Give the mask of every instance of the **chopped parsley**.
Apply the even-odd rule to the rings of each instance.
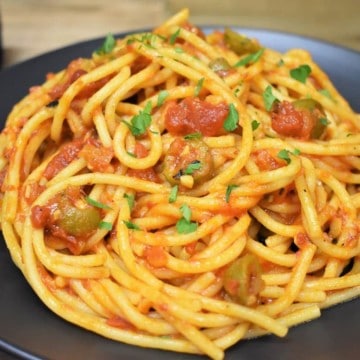
[[[198,225],[196,222],[192,222],[191,219],[192,212],[188,205],[184,204],[180,207],[180,211],[182,215],[182,216],[178,221],[176,224],[176,228],[178,233],[183,234],[187,234],[196,231]]]
[[[133,209],[135,202],[135,196],[133,194],[129,194],[125,193],[124,196],[125,199],[127,200],[130,211]]]
[[[237,87],[234,92],[234,95],[237,97],[241,89],[238,87]]]
[[[322,125],[326,126],[330,124],[329,120],[326,118],[320,118],[319,120]]]
[[[178,186],[176,185],[174,186],[173,186],[170,192],[170,194],[168,199],[169,203],[172,203],[176,201],[178,192]]]
[[[200,132],[193,132],[195,133],[191,133],[184,136],[184,138],[185,140],[200,139],[202,138],[202,133]]]
[[[178,47],[177,47],[173,50],[175,50],[175,52],[181,54],[179,53],[184,53],[184,50],[182,48]]]
[[[290,76],[294,79],[305,84],[306,80],[311,73],[311,68],[309,65],[305,64],[303,65],[301,65],[298,67],[290,70]]]
[[[253,132],[254,131],[259,127],[260,124],[261,123],[256,120],[252,120],[251,124],[252,128]]]
[[[194,96],[197,97],[200,93],[203,86],[204,80],[206,79],[202,78],[200,79],[198,80],[200,81],[198,81],[194,91]]]
[[[237,185],[233,184],[229,184],[231,185],[228,185],[226,190],[225,197],[226,202],[228,203],[230,199],[230,196],[233,190],[239,186]]]
[[[294,151],[292,152],[286,149],[283,149],[278,152],[277,157],[281,159],[286,161],[288,165],[289,163],[290,165],[291,161],[290,154],[297,155],[301,154],[299,149],[294,149]]]
[[[110,53],[115,47],[116,45],[116,40],[114,36],[110,33],[106,36],[106,37],[101,46],[96,51],[97,54],[102,55]]]
[[[134,136],[139,136],[145,133],[149,126],[150,126],[152,118],[151,117],[152,106],[150,101],[146,104],[145,108],[132,118],[130,123],[124,120],[123,121],[129,128],[131,132]]]
[[[172,45],[174,45],[178,36],[179,36],[181,29],[182,28],[177,28],[179,29],[172,34],[171,35],[169,39],[169,43]]]
[[[86,197],[85,198],[85,199],[88,204],[101,209],[111,209],[111,207],[106,204],[100,202],[93,199],[88,196]]]
[[[328,89],[321,89],[319,90],[318,91],[318,92],[330,99],[332,99],[332,97]]]
[[[253,64],[257,62],[261,57],[265,49],[263,48],[262,48],[256,52],[249,55],[238,61],[234,66],[237,67],[245,66],[249,64]]]
[[[273,89],[271,85],[268,85],[265,90],[263,94],[263,97],[265,108],[268,112],[269,111],[271,110],[273,105],[278,99],[273,95],[272,90]]]
[[[233,103],[230,103],[229,106],[229,111],[227,116],[225,120],[223,125],[224,129],[230,132],[236,129],[238,125],[239,117],[238,111]]]
[[[109,231],[112,230],[112,223],[104,221],[100,221],[99,225],[98,226],[99,229],[105,230]]]
[[[140,227],[134,223],[130,221],[123,220],[123,222],[126,226],[129,229],[136,230],[140,230]]]
[[[164,103],[166,99],[169,95],[169,92],[166,90],[161,90],[158,95],[157,104],[158,108],[159,107]]]
[[[183,174],[188,175],[192,175],[194,172],[195,171],[200,169],[202,165],[200,161],[198,160],[194,160],[196,161],[191,162],[185,169],[183,173]]]
[[[134,158],[138,157],[135,155],[135,154],[128,151],[126,151],[128,155]]]

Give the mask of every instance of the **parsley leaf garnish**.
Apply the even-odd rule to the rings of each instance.
[[[238,111],[233,103],[230,103],[229,106],[229,111],[227,116],[225,120],[223,125],[224,129],[230,132],[236,129],[238,125],[239,117]]]
[[[289,150],[285,149],[283,149],[279,151],[277,155],[278,157],[279,158],[286,161],[288,165],[291,161],[291,159],[289,155]]]
[[[140,227],[139,226],[135,224],[130,221],[123,220],[123,222],[126,226],[129,229],[136,230],[140,230]]]
[[[319,120],[322,125],[326,126],[330,124],[329,120],[326,118],[320,118]]]
[[[181,28],[177,28],[179,29],[172,34],[171,35],[169,39],[169,43],[172,45],[174,45],[178,36],[179,36]]]
[[[124,195],[124,199],[125,197],[128,203],[128,205],[131,211],[133,209],[135,202],[135,196],[133,194],[129,194],[125,193]]]
[[[290,70],[290,76],[294,79],[300,82],[305,83],[307,79],[311,72],[311,68],[309,65],[305,64],[303,65],[301,65],[298,67]]]
[[[252,120],[251,124],[252,128],[253,132],[254,131],[259,127],[260,124],[261,123],[256,120]]]
[[[114,36],[110,33],[108,33],[102,45],[96,51],[97,54],[101,55],[110,53],[115,47],[116,45],[116,40]]]
[[[88,196],[86,197],[85,198],[85,199],[88,204],[101,209],[111,209],[111,207],[106,204],[100,202],[93,199]]]
[[[180,218],[176,224],[176,228],[178,233],[183,234],[185,234],[193,232],[197,230],[198,225],[196,222],[192,222],[191,219],[192,212],[188,205],[184,204],[180,207],[181,214],[182,212],[182,217]]]
[[[294,151],[292,152],[286,149],[283,149],[278,152],[277,157],[281,159],[286,161],[288,165],[289,163],[290,165],[291,161],[290,154],[297,155],[301,154],[299,149],[294,149]]]
[[[269,111],[271,110],[274,103],[275,102],[279,100],[272,94],[272,86],[270,85],[268,85],[265,90],[263,94],[263,98],[266,110]]]
[[[141,111],[136,115],[132,118],[130,123],[124,120],[123,121],[129,128],[131,132],[134,136],[138,136],[144,134],[149,126],[150,126],[152,118],[151,119],[151,114],[152,106],[150,100],[146,105],[143,111]]]
[[[234,66],[235,67],[239,67],[254,63],[258,61],[261,57],[265,49],[263,48],[262,48],[256,52],[249,55],[238,61]]]
[[[112,223],[104,221],[100,221],[100,224],[99,222],[98,228],[104,230],[108,230],[108,231],[112,230]]]
[[[234,189],[238,187],[238,185],[233,184],[229,184],[231,185],[228,185],[226,190],[225,199],[227,203],[229,202],[231,193]]]
[[[202,78],[200,79],[198,80],[200,81],[198,81],[194,91],[194,95],[196,98],[199,94],[202,88],[204,80],[206,79]]]
[[[318,92],[330,99],[332,99],[332,97],[328,89],[321,89],[319,90],[318,91]]]
[[[198,160],[194,160],[196,161],[191,162],[185,169],[183,173],[186,175],[192,175],[195,170],[199,170],[200,169],[202,165],[200,161]]]
[[[170,192],[170,194],[168,199],[169,203],[172,203],[176,201],[178,192],[178,186],[176,185],[174,186],[173,186]]]
[[[161,90],[158,95],[157,104],[158,108],[159,107],[164,103],[166,99],[169,95],[169,92],[166,90]]]
[[[200,132],[193,132],[195,133],[188,134],[184,136],[185,141],[186,140],[197,139],[201,139],[202,137],[202,133]]]

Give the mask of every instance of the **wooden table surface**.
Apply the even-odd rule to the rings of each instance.
[[[231,0],[70,0],[0,0],[4,51],[4,65],[7,66],[54,49],[80,41],[102,36],[110,32],[115,33],[123,31],[156,26],[182,7],[189,7],[191,12],[191,22],[200,25],[208,24],[215,25],[224,24],[273,29],[314,37],[349,47],[360,52],[360,0],[352,0],[333,1],[327,0],[255,0],[249,1]]]

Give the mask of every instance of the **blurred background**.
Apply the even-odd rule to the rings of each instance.
[[[231,25],[279,30],[317,38],[341,45],[360,51],[360,0],[343,0],[339,1],[323,0],[151,0],[0,0],[2,23],[3,65],[8,66],[44,52],[80,41],[102,36],[110,32],[118,33],[123,31],[154,27],[183,7],[189,7],[191,12],[191,22],[200,25]]]

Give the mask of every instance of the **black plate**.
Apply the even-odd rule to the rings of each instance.
[[[13,265],[1,237],[0,246],[0,348],[13,355],[26,359],[82,360],[101,359],[142,359],[153,360],[172,359],[193,360],[199,358],[194,356],[140,348],[115,342],[84,330],[66,322],[49,311],[35,295],[17,268]],[[360,330],[360,300],[354,300],[324,311],[321,318],[290,330],[287,338],[281,339],[274,336],[269,336],[254,340],[241,342],[226,352],[226,359],[251,359],[298,360],[321,359],[334,360],[359,358],[358,341]],[[272,31],[238,28],[239,31],[259,39],[263,45],[282,51],[295,47],[307,49],[330,77],[340,91],[355,109],[360,113],[360,53],[324,42],[299,36]],[[60,70],[65,67],[70,60],[80,56],[90,56],[93,50],[100,46],[102,39],[97,39],[70,46],[32,59],[4,70],[0,74],[0,118],[2,127],[6,117],[12,106],[25,95],[30,86],[42,83],[47,72]],[[6,355],[0,352],[2,360]],[[213,26],[204,29],[211,30]]]

